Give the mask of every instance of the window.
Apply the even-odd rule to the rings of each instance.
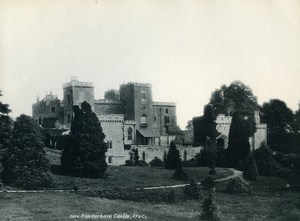
[[[107,141],[107,145],[108,149],[112,149],[112,141]]]
[[[154,116],[154,122],[156,122],[156,116]]]
[[[165,109],[165,110],[166,115],[167,114],[169,113],[168,108]]]
[[[146,113],[147,111],[147,109],[145,105],[142,105],[141,109],[142,113]]]
[[[132,131],[133,131],[131,127],[129,128],[128,129],[128,140],[132,140]]]
[[[68,93],[67,98],[68,102],[70,102],[71,101],[70,96]]]
[[[146,95],[146,92],[144,88],[142,89],[141,90],[141,95],[142,99],[145,99]]]
[[[146,124],[147,122],[147,118],[145,114],[144,113],[141,117],[141,122],[142,124]]]
[[[56,108],[55,107],[51,107],[51,111],[53,114],[56,110],[55,111]]]
[[[165,125],[169,125],[170,123],[170,117],[166,116],[165,117]]]
[[[111,164],[112,162],[112,157],[110,157],[112,156],[108,157],[108,163]]]

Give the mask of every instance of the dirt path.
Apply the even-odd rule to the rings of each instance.
[[[224,178],[220,178],[215,180],[215,182],[219,182],[228,180],[238,176],[242,176],[242,172],[232,168],[227,168],[230,169],[233,173],[233,174]],[[177,185],[164,186],[152,187],[146,187],[142,189],[149,190],[158,189],[173,188],[177,188],[184,187],[190,184],[181,184]],[[202,183],[200,182],[196,183],[199,185]]]

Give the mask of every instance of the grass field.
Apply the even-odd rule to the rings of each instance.
[[[54,175],[55,180],[56,184],[56,188],[61,189],[71,189],[75,185],[79,187],[79,189],[97,188],[104,187],[145,187],[167,185],[172,185],[181,184],[186,182],[173,179],[172,178],[174,171],[161,168],[149,167],[137,167],[115,166],[109,166],[107,170],[108,178],[104,179],[91,179],[75,177],[71,177],[58,175]],[[202,181],[208,174],[209,168],[194,167],[192,168],[184,168],[189,177],[193,177],[196,181]],[[221,178],[226,177],[232,174],[230,170],[221,168],[217,168],[217,174],[212,177]]]
[[[173,204],[137,202],[103,199],[96,197],[89,197],[75,194],[67,191],[63,193],[14,193],[0,192],[0,220],[8,220],[12,221],[17,220],[35,220],[39,221],[48,220],[149,220],[153,221],[160,220],[172,221],[197,220],[201,212],[201,200],[190,200]],[[251,182],[252,194],[232,195],[227,194],[222,191],[222,184],[218,183],[219,188],[215,194],[215,200],[218,206],[218,214],[222,221],[256,220],[258,221],[262,220],[273,221],[300,220],[300,192],[292,191],[287,187],[287,182],[283,179],[268,177],[260,177],[257,182]],[[61,187],[66,187],[74,182],[82,188],[114,185],[137,186],[148,184],[152,186],[164,184],[176,184],[178,182],[170,178],[172,171],[154,168],[124,167],[109,167],[110,179],[98,180],[57,176],[54,177],[61,182]],[[202,180],[208,170],[201,168],[187,168],[189,175],[193,174],[198,180]],[[112,219],[96,218],[92,219],[84,218],[80,218],[82,214],[89,215],[103,215],[112,216]],[[138,219],[128,218],[126,214],[131,216],[134,214],[143,215],[145,219]],[[223,169],[224,175],[220,170],[219,176],[224,176],[228,171]],[[207,197],[207,191],[202,190],[203,198]],[[121,216],[125,213],[125,217],[114,218],[115,214]],[[182,189],[177,189],[176,192],[182,191]],[[72,214],[76,218],[70,218]],[[62,183],[67,181],[67,185]]]

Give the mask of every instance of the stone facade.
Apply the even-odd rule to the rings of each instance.
[[[106,141],[109,147],[107,154],[107,164],[116,165],[124,164],[128,157],[125,152],[135,146],[141,148],[144,146],[154,146],[169,145],[170,141],[175,139],[175,135],[174,131],[178,130],[176,112],[176,104],[168,102],[154,102],[152,96],[152,88],[151,84],[137,83],[132,83],[122,84],[118,90],[109,90],[105,92],[104,99],[94,99],[94,84],[90,82],[84,82],[78,81],[76,77],[72,77],[71,81],[63,84],[63,100],[61,101],[52,95],[47,95],[43,100],[39,101],[32,105],[32,115],[36,122],[42,125],[46,118],[53,118],[52,126],[60,129],[65,128],[70,128],[73,116],[73,105],[79,105],[86,100],[89,103],[99,119],[104,132],[106,136]]]

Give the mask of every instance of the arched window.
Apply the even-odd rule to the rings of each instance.
[[[141,122],[142,124],[146,124],[147,122],[147,118],[145,114],[144,113],[141,117]]]
[[[132,133],[133,131],[131,127],[129,128],[128,129],[128,140],[132,140]]]

